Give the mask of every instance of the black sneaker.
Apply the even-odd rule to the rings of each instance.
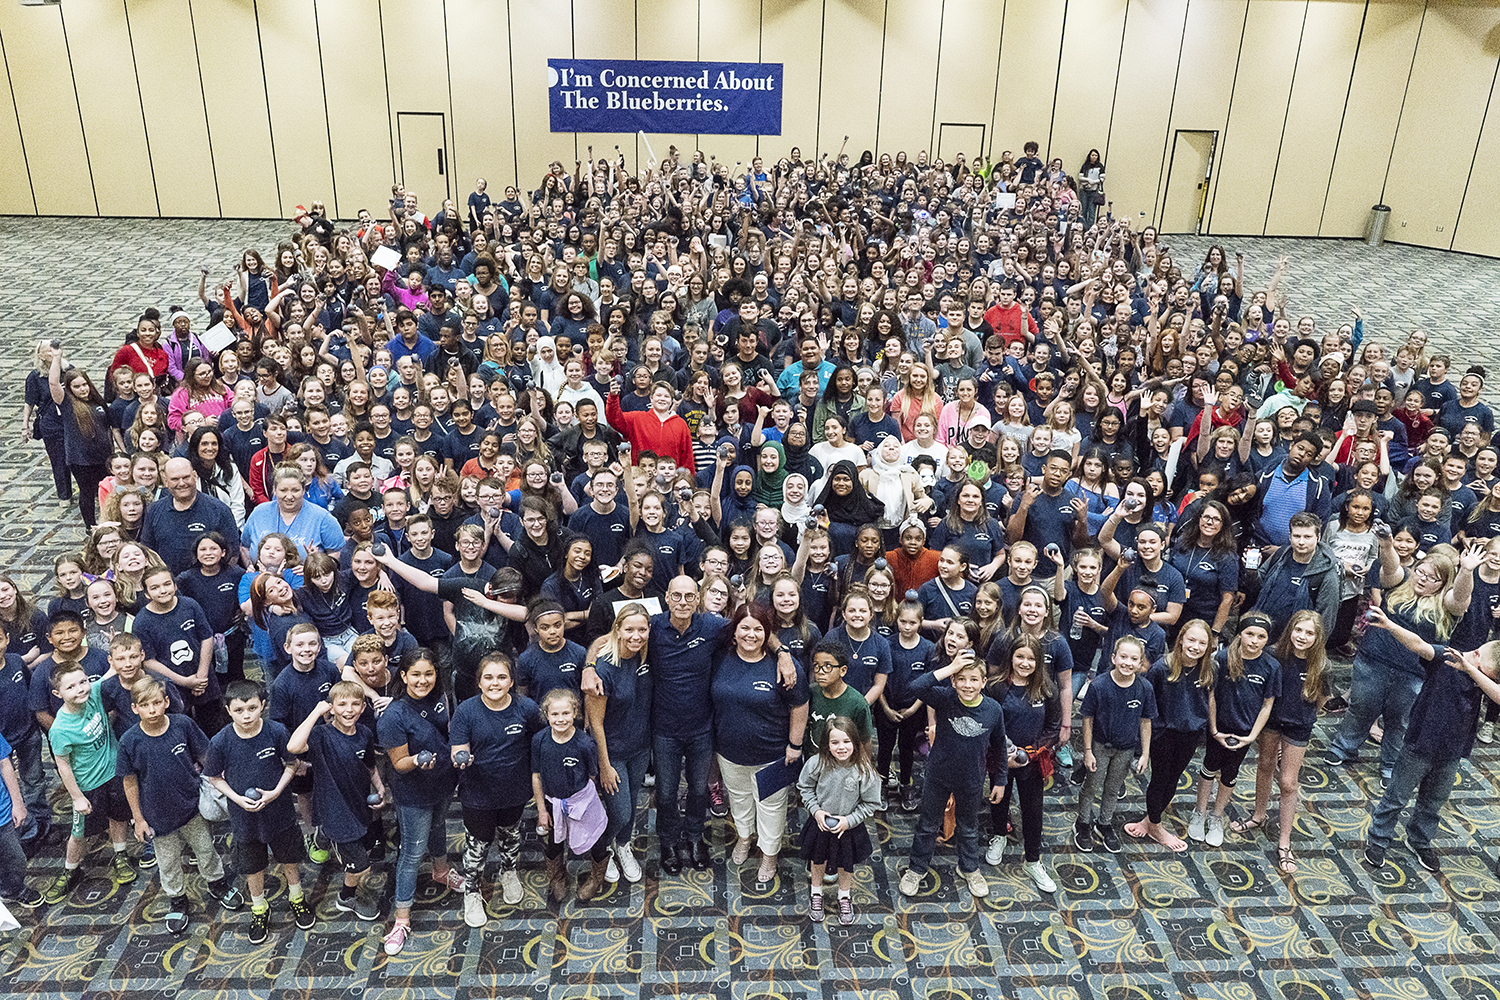
[[[269,917],[269,908],[264,910],[252,911],[247,936],[250,943],[258,945],[263,943],[268,939]]]
[[[190,900],[185,896],[173,898],[170,904],[170,909],[165,918],[165,924],[169,932],[175,935],[180,935],[187,929],[189,922]]]
[[[1092,829],[1090,825],[1079,820],[1075,823],[1074,834],[1074,845],[1080,852],[1091,853],[1095,851],[1095,847]]]
[[[241,910],[245,904],[244,897],[234,885],[225,878],[216,883],[208,883],[206,888],[209,895],[219,902],[224,911],[233,912]]]
[[[297,927],[304,930],[312,929],[316,923],[316,916],[308,904],[305,896],[295,899],[289,899],[289,906],[294,918]]]
[[[919,811],[921,803],[921,793],[914,784],[903,787],[900,797],[902,810],[910,814]]]
[[[387,852],[386,845],[383,839],[376,841],[374,846],[369,849],[368,854],[370,862],[381,862],[385,860]]]
[[[1096,825],[1095,832],[1098,838],[1102,843],[1106,851],[1112,854],[1119,854],[1122,850],[1122,844],[1115,828],[1112,824],[1100,823]]]
[[[41,905],[44,901],[42,894],[31,886],[25,886],[14,896],[6,897],[6,901],[30,908],[34,908]]]
[[[1430,872],[1437,873],[1441,872],[1440,860],[1437,851],[1429,845],[1424,847],[1413,847],[1412,850],[1422,867]]]
[[[1373,871],[1380,871],[1385,865],[1386,848],[1370,845],[1366,849],[1363,855],[1363,861],[1366,866]]]

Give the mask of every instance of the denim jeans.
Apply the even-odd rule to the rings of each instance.
[[[397,907],[410,907],[415,897],[418,869],[431,844],[434,858],[445,857],[447,852],[446,819],[449,801],[445,800],[435,805],[399,805],[398,820],[401,839],[396,867],[394,894],[394,902]]]
[[[947,801],[951,794],[955,800],[955,831],[953,841],[958,858],[958,871],[964,874],[978,869],[983,856],[979,848],[978,818],[983,787],[957,788],[929,771],[924,781],[920,812],[909,855],[909,868],[922,874],[929,871],[936,846],[937,835],[941,832]]]
[[[660,844],[671,847],[684,837],[691,842],[702,838],[706,818],[708,778],[713,756],[711,731],[705,730],[698,734],[684,736],[659,732],[654,735],[654,755],[657,769],[656,798],[656,831]],[[686,810],[678,811],[678,785],[685,779],[687,784]]]
[[[7,820],[0,828],[0,897],[15,900],[24,889],[28,861],[20,842],[13,821]]]
[[[1430,847],[1439,825],[1439,811],[1449,797],[1459,765],[1460,760],[1434,761],[1409,752],[1402,752],[1382,796],[1373,813],[1371,825],[1367,835],[1367,845],[1387,849],[1391,844],[1397,820],[1415,792],[1416,797],[1411,817],[1407,824],[1407,843],[1413,850]]]
[[[1349,706],[1330,746],[1329,755],[1337,761],[1347,761],[1356,757],[1376,718],[1380,716],[1384,729],[1379,758],[1382,775],[1391,773],[1402,750],[1409,713],[1422,684],[1422,678],[1407,672],[1356,657],[1353,669]]]
[[[16,832],[24,839],[34,836],[40,823],[52,824],[53,812],[48,799],[48,785],[42,759],[44,736],[38,728],[13,748],[18,779],[28,814],[24,827]]]
[[[628,758],[612,758],[611,763],[619,776],[619,786],[614,794],[605,793],[601,784],[600,791],[608,818],[608,824],[601,840],[609,846],[630,844],[634,834],[637,806],[644,776],[651,754],[650,749],[644,749]]]

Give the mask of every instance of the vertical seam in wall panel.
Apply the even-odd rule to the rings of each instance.
[[[1199,225],[1199,234],[1208,235],[1212,230],[1211,220],[1213,207],[1215,207],[1217,190],[1223,172],[1221,168],[1224,150],[1227,145],[1228,128],[1232,118],[1232,112],[1237,84],[1238,73],[1242,60],[1245,41],[1248,29],[1249,0],[1245,0],[1241,37],[1237,49],[1235,66],[1231,82],[1229,101],[1219,139],[1213,144],[1210,163],[1212,189],[1205,194],[1204,212]]]
[[[886,37],[888,33],[889,11],[889,0],[884,0],[882,16],[882,39],[879,68],[877,79],[877,113],[874,142],[872,149],[880,149],[879,141],[883,108],[884,76]],[[820,103],[821,101],[821,86],[820,88]]]
[[[1114,111],[1117,103],[1120,80],[1123,72],[1123,64],[1125,56],[1124,45],[1128,23],[1130,0],[1126,0],[1126,6],[1122,21],[1119,51],[1117,57],[1117,68],[1116,77],[1111,99],[1110,117],[1106,133],[1106,142],[1103,155],[1104,162],[1107,166],[1112,135]]]
[[[449,97],[449,112],[445,122],[445,148],[447,152],[447,174],[445,181],[457,209],[457,200],[461,192],[455,180],[458,175],[456,164],[457,141],[456,120],[453,101],[453,83],[451,69],[451,47],[449,42],[447,0],[442,0],[444,32],[444,50],[445,72]],[[447,133],[451,130],[453,143],[447,143]]]
[[[132,71],[136,79],[138,100],[141,111],[142,133],[146,143],[148,168],[151,174],[153,197],[156,203],[157,217],[162,216],[159,188],[154,168],[154,155],[149,133],[149,124],[146,119],[143,92],[141,87],[138,60],[135,52],[128,8],[128,2],[122,1],[122,7],[127,35],[127,43],[131,53]]]
[[[1475,141],[1475,146],[1469,172],[1466,176],[1464,190],[1460,200],[1459,210],[1452,227],[1452,235],[1449,242],[1450,251],[1456,242],[1456,236],[1462,221],[1464,207],[1477,159],[1478,150],[1488,123],[1488,114],[1493,102],[1493,96],[1496,83],[1500,81],[1500,61],[1497,61],[1496,70],[1492,77],[1492,83],[1490,95],[1486,99],[1485,111],[1481,119],[1481,127]]]
[[[189,17],[190,33],[193,40],[194,58],[200,82],[200,92],[204,114],[205,131],[210,159],[211,174],[214,182],[216,200],[220,218],[224,217],[222,199],[213,148],[211,124],[207,108],[206,85],[203,79],[201,55],[196,34],[195,17],[191,0],[187,0]]]
[[[383,8],[379,0],[375,0],[374,6],[376,10],[382,60],[382,70],[383,88],[386,95],[388,127],[390,137],[392,172],[392,184],[405,181],[400,172],[400,163],[398,153],[398,124],[391,100],[389,70],[383,19]]]
[[[21,129],[18,104],[16,98],[16,89],[12,81],[11,91],[12,95],[12,106],[16,117],[18,140],[20,144],[23,162],[27,175],[28,186],[33,204],[33,212],[37,213],[37,202],[29,164],[29,158],[26,152],[24,134]],[[3,32],[0,32],[0,60],[4,65],[8,80],[11,80],[7,54],[4,43]]]
[[[764,0],[759,0],[757,39],[757,64],[763,63],[764,4]],[[754,155],[759,156],[761,135],[757,134],[755,138]],[[783,89],[784,87],[784,75],[783,77]]]
[[[994,94],[992,104],[992,112],[988,136],[990,147],[984,152],[988,155],[993,153],[993,138],[997,131],[998,121],[998,99],[1000,87],[1000,80],[1001,54],[1003,50],[1003,41],[1008,0],[1001,0],[1000,34],[997,44],[996,73]]]
[[[511,0],[506,0],[507,42],[507,67],[510,80],[513,158],[515,177],[514,183],[519,193],[522,189],[519,178],[519,169],[520,163],[516,117],[516,103],[513,50],[513,26],[511,18]]]
[[[823,47],[826,34],[826,14],[827,0],[823,0],[820,18],[820,33],[819,44],[820,48],[818,86],[818,96],[817,107],[815,111],[815,133],[814,138],[815,160],[821,158],[821,103],[823,83],[824,51]],[[878,136],[878,102],[877,104],[877,138]]]
[[[1274,192],[1279,169],[1279,163],[1284,146],[1297,73],[1300,62],[1301,49],[1303,44],[1311,0],[1307,0],[1304,6],[1304,15],[1299,37],[1292,74],[1288,89],[1287,103],[1272,176],[1270,189],[1268,193],[1266,211],[1261,235],[1265,235],[1269,225],[1269,215],[1274,199]]]
[[[937,158],[939,121],[938,106],[940,73],[942,64],[941,59],[942,44],[947,0],[941,0],[939,19],[939,33],[936,56],[934,79],[934,99],[932,121],[932,131],[930,135],[929,147],[932,151],[932,158]]]
[[[570,57],[577,60],[576,27],[576,0],[569,0],[570,34]],[[571,132],[574,146],[575,161],[579,159],[578,131]],[[549,92],[549,119],[550,117],[550,96]]]
[[[1404,108],[1409,91],[1411,79],[1414,74],[1415,61],[1420,48],[1420,39],[1425,23],[1425,18],[1428,5],[1424,3],[1423,15],[1420,21],[1414,45],[1406,83],[1403,89],[1403,97],[1392,139],[1386,170],[1382,180],[1382,186],[1380,198],[1381,203],[1385,203],[1385,194],[1391,168],[1394,158],[1394,152],[1399,136],[1401,122],[1404,115]]]
[[[80,127],[80,136],[84,149],[86,165],[89,173],[91,192],[95,206],[96,215],[100,215],[96,185],[94,179],[91,158],[89,154],[86,134],[76,80],[76,74],[74,69],[64,16],[59,7],[59,23],[61,28],[70,75]]]
[[[1362,43],[1363,33],[1367,22],[1369,10],[1369,0],[1365,0],[1360,27],[1356,40],[1356,48],[1351,63],[1348,85],[1342,111],[1329,171],[1324,200],[1320,211],[1318,234],[1320,236],[1329,198],[1331,194],[1332,179],[1337,168],[1338,156],[1344,124],[1347,119],[1349,100],[1351,96]]]
[[[1068,0],[1064,0],[1062,13],[1058,55],[1054,85],[1054,91],[1049,119],[1048,131],[1044,147],[1047,151],[1047,160],[1051,160],[1053,156],[1051,141],[1055,126],[1056,108],[1059,93],[1066,34],[1066,29],[1069,6]]]
[[[1188,20],[1191,9],[1191,0],[1188,0],[1183,9],[1182,31],[1179,40],[1179,51],[1176,63],[1172,93],[1170,98],[1166,132],[1163,142],[1162,162],[1158,180],[1158,187],[1153,203],[1152,218],[1149,224],[1155,225],[1164,208],[1165,188],[1167,178],[1168,158],[1172,151],[1175,139],[1175,98],[1180,80],[1182,53],[1185,47]]]
[[[275,181],[277,194],[277,208],[278,216],[282,214],[283,203],[280,184],[279,169],[276,156],[274,126],[270,108],[269,82],[265,64],[263,35],[259,19],[258,0],[251,0],[256,26],[257,47],[262,69],[263,90],[266,100],[268,139],[273,162],[273,177]]]
[[[318,67],[320,75],[320,88],[322,92],[325,118],[325,127],[330,157],[329,161],[330,199],[333,203],[334,218],[339,218],[338,209],[338,192],[337,173],[331,127],[331,116],[328,102],[326,65],[321,46],[321,28],[318,17],[318,0],[313,0],[313,15],[314,38],[318,54]]]

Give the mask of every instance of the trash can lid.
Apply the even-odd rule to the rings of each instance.
[[[1390,207],[1383,204],[1377,204],[1372,207],[1372,211],[1390,211]]]

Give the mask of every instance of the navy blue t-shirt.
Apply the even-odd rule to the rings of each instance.
[[[919,636],[916,646],[910,649],[902,646],[899,636],[889,643],[892,663],[892,668],[883,693],[886,702],[891,708],[899,711],[908,708],[917,700],[910,688],[917,677],[928,671],[928,665],[936,651],[936,644],[929,639]]]
[[[1039,747],[1046,732],[1048,712],[1053,710],[1060,720],[1060,705],[1055,694],[1051,699],[1032,699],[1025,684],[1008,683],[1001,704],[1007,738],[1017,747]]]
[[[198,814],[199,782],[197,764],[207,756],[209,741],[195,722],[183,715],[166,715],[167,730],[159,736],[150,736],[136,724],[120,738],[116,774],[121,777],[133,776],[137,778],[142,815],[158,836],[178,830]]]
[[[966,579],[958,590],[949,589],[939,577],[928,581],[919,588],[919,599],[923,606],[924,619],[933,621],[956,617],[974,617],[974,600],[977,594],[977,586]]]
[[[131,693],[121,682],[118,676],[111,676],[101,682],[100,692],[105,711],[113,713],[112,726],[117,738],[121,737],[139,722],[139,717],[134,707]],[[168,713],[184,713],[183,697],[175,684],[162,682],[168,702]]]
[[[606,652],[597,658],[595,668],[603,685],[607,702],[603,723],[611,761],[617,762],[648,750],[651,745],[651,717],[653,685],[651,667],[638,657],[631,657],[616,665]]]
[[[1169,603],[1185,604],[1186,592],[1183,575],[1165,560],[1157,571],[1147,570],[1138,559],[1122,573],[1121,585],[1115,593],[1128,595],[1131,590],[1141,589],[1154,596],[1156,611],[1166,611]],[[1215,594],[1215,608],[1220,595]]]
[[[139,536],[141,542],[155,550],[175,576],[184,572],[194,565],[197,544],[208,532],[217,532],[223,537],[227,555],[239,552],[240,532],[230,508],[222,500],[200,492],[187,511],[178,511],[170,495],[150,504],[144,514]]]
[[[455,747],[467,744],[473,756],[470,765],[459,773],[459,799],[464,806],[477,809],[502,809],[522,806],[532,798],[531,773],[531,743],[533,735],[546,728],[536,703],[527,697],[512,693],[508,706],[499,710],[490,709],[479,695],[467,699],[455,710],[449,730],[450,745]]]
[[[202,608],[192,598],[178,597],[175,605],[170,611],[159,613],[144,607],[136,617],[133,632],[140,639],[146,658],[160,662],[176,673],[190,676],[198,671],[202,644],[213,639],[214,633]]]
[[[987,565],[1005,548],[1005,533],[998,521],[993,518],[987,518],[979,522],[963,522],[961,530],[953,531],[945,517],[932,530],[927,543],[928,547],[938,551],[946,546],[951,545],[964,553],[971,567]]]
[[[1041,554],[1050,543],[1060,547],[1065,558],[1070,557],[1073,546],[1073,527],[1078,514],[1071,505],[1072,497],[1067,490],[1062,490],[1057,497],[1050,497],[1043,493],[1028,507],[1022,539],[1031,542]],[[1038,560],[1032,575],[1049,581],[1056,572],[1056,565],[1044,556]]]
[[[599,766],[597,745],[589,734],[576,726],[572,735],[566,742],[558,743],[549,728],[533,735],[531,746],[532,773],[539,776],[544,794],[550,798],[566,799],[582,790],[589,781],[598,777]]]
[[[549,691],[560,688],[580,692],[581,674],[588,651],[577,643],[565,639],[562,647],[555,652],[547,652],[535,641],[517,658],[514,682],[517,688],[524,688],[531,697],[538,700]]]
[[[729,620],[709,613],[695,613],[686,629],[680,632],[672,623],[669,615],[664,613],[652,616],[649,648],[653,671],[653,722],[656,732],[682,737],[696,736],[708,731],[713,723],[710,702],[715,660],[730,643],[732,632]]]
[[[13,747],[19,745],[34,733],[38,724],[34,713],[29,707],[29,694],[28,685],[30,673],[23,658],[19,653],[8,652],[4,655],[3,666],[0,670],[0,734]]]
[[[795,684],[789,690],[778,680],[776,659],[768,655],[753,663],[743,660],[735,650],[729,654],[714,672],[712,686],[714,745],[717,752],[733,763],[749,766],[758,766],[783,758],[789,738],[791,710],[810,701],[806,676],[799,668]]]
[[[441,694],[433,693],[421,699],[397,697],[378,718],[375,731],[379,745],[388,752],[392,748],[404,746],[409,757],[428,750],[436,755],[434,765],[429,771],[420,768],[404,773],[394,767],[390,768],[392,792],[397,803],[403,806],[433,806],[450,798],[456,783],[456,771],[451,762],[449,738],[450,719],[446,700]]]
[[[240,737],[232,725],[221,729],[211,740],[204,771],[205,775],[221,777],[240,794],[252,788],[270,791],[279,783],[286,765],[296,760],[287,750],[289,734],[285,726],[269,719],[263,719],[259,733],[249,737]],[[229,805],[230,821],[236,838],[249,842],[268,843],[297,822],[292,795],[284,793],[256,812],[247,812],[231,801]]]
[[[831,626],[834,599],[837,583],[837,574],[831,564],[821,572],[816,572],[810,569],[805,570],[801,585],[801,601],[803,610],[810,622],[817,626],[822,634],[827,634]]]
[[[850,662],[844,679],[847,685],[862,694],[866,693],[874,686],[877,674],[890,674],[893,664],[892,654],[889,641],[872,629],[864,640],[855,640],[849,634],[846,626],[841,625],[830,631],[828,638],[839,643],[848,653]]]
[[[1208,725],[1208,690],[1200,685],[1198,671],[1185,669],[1175,682],[1170,679],[1170,665],[1164,657],[1154,661],[1147,675],[1156,699],[1158,728],[1187,733],[1202,733]]]
[[[917,677],[912,686],[912,693],[935,711],[939,733],[929,755],[926,774],[929,780],[939,779],[945,788],[965,791],[982,789],[988,760],[998,764],[989,774],[994,785],[1003,785],[1006,780],[1007,766],[1005,761],[1006,735],[1003,712],[1000,703],[984,694],[975,706],[964,705],[957,692],[947,680],[940,681],[930,672]]]
[[[313,727],[308,739],[308,756],[312,765],[313,787],[313,815],[325,834],[336,843],[346,843],[364,838],[372,817],[367,799],[372,787],[370,771],[375,761],[375,744],[373,736],[367,726],[356,724],[353,734],[343,733],[333,723],[321,723]]]
[[[1306,658],[1294,655],[1282,666],[1279,692],[1274,702],[1268,722],[1269,727],[1278,731],[1309,731],[1316,722],[1318,713],[1318,702],[1304,700],[1303,691],[1307,669]]]
[[[1140,720],[1157,718],[1157,703],[1149,681],[1140,676],[1132,676],[1129,685],[1122,687],[1114,680],[1111,672],[1101,672],[1090,685],[1084,696],[1081,713],[1083,717],[1093,719],[1092,738],[1095,743],[1117,749],[1138,750],[1141,743]]]
[[[237,566],[225,566],[213,576],[205,576],[197,566],[184,572],[176,578],[179,594],[196,602],[202,609],[209,627],[216,633],[227,632],[242,619],[243,613],[238,600],[239,583],[245,571]]]
[[[790,626],[780,627],[775,631],[783,649],[787,650],[806,673],[811,677],[811,662],[814,649],[823,638],[823,634],[816,625],[809,621],[807,625],[807,633],[805,638],[800,628]]]
[[[1186,596],[1180,622],[1201,618],[1212,624],[1225,591],[1233,594],[1239,588],[1239,563],[1233,551],[1215,555],[1209,549],[1175,550],[1171,556],[1171,563],[1183,580]]]
[[[443,599],[440,595],[427,593],[399,578],[395,581],[405,612],[406,626],[419,641],[425,644],[447,640],[449,635],[443,612]],[[428,557],[420,559],[409,552],[399,557],[402,563],[421,570],[435,579],[440,579],[456,560],[446,553],[433,549]]]
[[[610,513],[600,513],[593,508],[592,503],[581,505],[569,518],[568,525],[570,530],[585,535],[592,543],[595,566],[617,565],[630,535],[628,510],[618,501]]]
[[[51,692],[54,660],[50,655],[36,661],[32,666],[28,692],[28,707],[33,713],[45,712],[55,717],[62,705],[62,700]],[[101,678],[109,669],[107,652],[96,649],[84,649],[78,659],[91,679]]]
[[[308,717],[319,702],[326,699],[333,684],[341,679],[340,671],[320,655],[310,671],[304,672],[292,667],[281,671],[271,685],[269,717],[293,732]]]
[[[1265,652],[1254,661],[1244,661],[1244,674],[1237,682],[1228,675],[1227,649],[1217,653],[1218,670],[1213,694],[1216,708],[1217,732],[1245,736],[1249,734],[1263,706],[1264,700],[1277,698],[1282,691],[1280,663],[1271,655]]]

